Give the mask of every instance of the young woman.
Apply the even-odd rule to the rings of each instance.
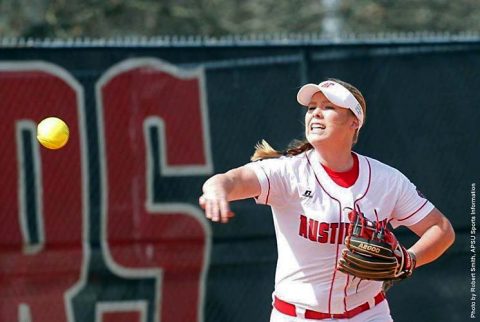
[[[225,223],[234,216],[229,206],[230,201],[254,197],[257,203],[271,206],[277,239],[278,255],[271,322],[296,322],[328,319],[338,321],[371,322],[392,321],[389,308],[382,289],[382,282],[358,279],[337,269],[337,264],[345,247],[344,240],[349,222],[348,213],[353,209],[359,209],[371,221],[387,219],[394,228],[404,225],[420,237],[408,251],[408,256],[416,260],[416,268],[435,260],[453,243],[455,234],[448,219],[416,190],[415,186],[399,171],[378,161],[351,151],[366,118],[366,103],[360,91],[348,83],[333,78],[318,84],[306,84],[298,92],[297,101],[306,108],[305,119],[305,141],[296,142],[286,151],[278,153],[265,142],[258,145],[250,163],[222,174],[217,174],[206,181],[199,202],[210,220]]]

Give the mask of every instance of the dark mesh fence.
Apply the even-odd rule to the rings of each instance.
[[[0,148],[0,163],[4,170],[1,196],[0,261],[0,321],[230,321],[269,321],[276,260],[276,247],[270,210],[246,199],[231,206],[238,216],[226,226],[205,221],[197,204],[203,182],[211,175],[247,163],[256,143],[263,138],[276,148],[284,148],[292,139],[303,137],[303,111],[296,102],[296,92],[304,82],[319,82],[330,76],[355,84],[367,99],[367,121],[355,150],[398,168],[451,220],[457,233],[455,245],[438,261],[417,270],[413,277],[397,285],[387,294],[395,321],[465,321],[471,317],[471,186],[480,180],[479,127],[480,44],[477,40],[450,41],[426,39],[418,40],[325,43],[300,41],[282,44],[249,43],[185,44],[112,44],[106,46],[41,44],[36,48],[12,46],[0,49],[0,101],[4,116],[0,128],[4,135]],[[48,115],[57,115],[69,123],[72,135],[68,147],[58,151],[47,151],[35,145],[35,124]],[[399,238],[409,246],[416,240],[407,229],[399,229]]]

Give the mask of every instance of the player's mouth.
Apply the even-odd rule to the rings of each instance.
[[[319,132],[325,129],[326,128],[325,125],[321,124],[322,123],[312,122],[310,125],[310,132],[312,132],[314,133],[318,131]]]

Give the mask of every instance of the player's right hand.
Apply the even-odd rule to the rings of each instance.
[[[225,173],[215,175],[207,180],[202,187],[203,193],[199,200],[200,206],[204,209],[207,218],[215,222],[227,223],[230,219],[234,217],[234,213],[230,210],[229,201],[245,199],[257,196],[261,193],[261,186],[254,171],[248,167],[243,166],[238,168],[230,170]]]
[[[209,189],[207,188],[199,199],[199,203],[201,207],[205,210],[205,214],[207,218],[215,222],[227,223],[230,219],[234,217],[234,213],[230,209],[229,203],[226,194],[214,189]]]

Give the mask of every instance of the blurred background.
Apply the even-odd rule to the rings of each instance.
[[[197,203],[203,182],[212,175],[247,163],[256,143],[263,138],[279,150],[303,135],[303,113],[295,98],[300,85],[335,77],[357,85],[367,100],[367,123],[354,150],[400,169],[451,221],[457,233],[455,244],[437,261],[416,271],[412,278],[395,285],[387,294],[395,321],[466,321],[476,318],[476,188],[480,178],[479,126],[480,114],[480,4],[475,0],[447,1],[259,0],[93,1],[0,0],[0,133],[0,167],[2,171],[0,202],[0,321],[39,322],[102,322],[269,321],[277,252],[270,209],[247,199],[231,205],[238,216],[226,226],[206,221]],[[68,145],[59,151],[44,150],[36,141],[36,124],[47,116],[58,116],[69,124],[71,136]],[[415,235],[402,227],[395,232],[408,247],[415,242]]]
[[[337,36],[348,34],[415,32],[438,32],[447,33],[480,32],[480,6],[476,0],[461,0],[457,1],[435,0],[424,1],[418,0],[391,1],[381,0],[305,0],[301,2],[290,0],[264,0],[260,1],[248,0],[239,1],[215,0],[165,0],[161,1],[149,0],[55,0],[1,0],[0,5],[0,32],[2,36],[46,38],[151,36],[168,35],[199,35],[218,36],[257,33],[316,33]]]

